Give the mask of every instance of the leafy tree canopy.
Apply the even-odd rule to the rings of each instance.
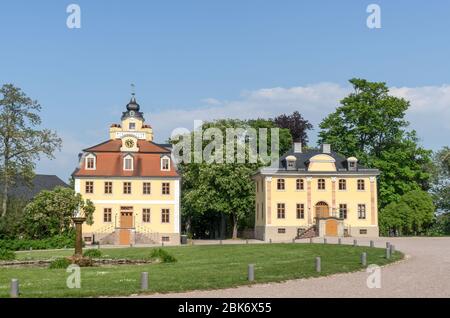
[[[290,115],[283,114],[276,117],[272,120],[277,127],[289,129],[291,135],[293,140],[297,142],[301,142],[305,147],[308,142],[308,138],[307,131],[312,129],[313,126],[308,120],[304,119],[298,111],[295,111]]]

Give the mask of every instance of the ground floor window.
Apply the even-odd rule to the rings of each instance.
[[[359,232],[359,234],[364,235],[368,234],[367,233],[367,229],[360,229]]]
[[[297,220],[298,219],[304,219],[304,204],[297,204],[296,209]]]
[[[105,208],[104,211],[104,222],[111,222],[112,220],[112,209],[110,208]]]
[[[339,218],[343,219],[347,219],[347,204],[339,204]]]
[[[283,203],[278,203],[277,206],[277,218],[282,219],[286,218],[285,217],[285,204]]]
[[[162,242],[169,242],[170,241],[170,237],[168,236],[163,236],[162,238]]]
[[[151,217],[151,210],[148,208],[144,208],[143,210],[142,217],[143,217],[142,221],[146,223],[150,223]]]
[[[170,210],[168,209],[162,209],[161,212],[161,222],[164,223],[169,223],[170,221]]]
[[[365,204],[358,204],[358,219],[366,219],[366,208]]]

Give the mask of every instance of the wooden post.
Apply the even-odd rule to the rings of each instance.
[[[82,225],[86,220],[86,218],[84,217],[72,217],[72,220],[75,224],[76,233],[75,248],[75,256],[82,256]]]

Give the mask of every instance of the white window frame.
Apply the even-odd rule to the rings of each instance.
[[[170,171],[170,158],[166,156],[165,156],[161,158],[160,167],[162,172],[163,171]],[[168,168],[166,169],[164,169],[164,161],[167,160],[168,164]]]
[[[136,122],[129,122],[128,129],[132,131],[136,130]],[[131,128],[131,125],[134,125],[134,128]]]
[[[88,170],[96,170],[96,156],[92,154],[90,154],[85,157],[85,169]],[[93,168],[89,168],[88,165],[88,163],[89,159],[93,159]]]
[[[134,169],[134,158],[130,155],[128,155],[123,158],[123,170],[126,171],[133,171]],[[127,169],[126,167],[126,163],[129,158],[131,161],[131,169]]]

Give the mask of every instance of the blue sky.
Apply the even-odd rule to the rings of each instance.
[[[347,79],[361,77],[374,81],[386,81],[395,94],[410,99],[412,106],[407,115],[412,127],[417,130],[424,146],[433,149],[449,144],[450,128],[450,42],[447,35],[450,29],[450,3],[446,1],[285,1],[228,0],[216,1],[189,0],[167,1],[10,1],[0,0],[0,83],[14,83],[42,104],[44,126],[57,130],[64,140],[64,148],[54,161],[43,160],[37,164],[37,172],[57,175],[66,180],[76,165],[78,152],[84,147],[106,141],[109,124],[118,122],[130,94],[130,83],[135,83],[137,96],[148,122],[154,127],[157,141],[165,141],[173,128],[181,126],[191,128],[193,119],[209,119],[223,117],[265,117],[298,110],[316,126],[325,115],[334,109],[349,90]],[[67,29],[66,24],[66,8],[71,2],[81,6],[81,29]],[[370,29],[366,27],[367,6],[372,3],[380,4],[382,29]],[[311,133],[311,140],[315,141],[316,130]]]

